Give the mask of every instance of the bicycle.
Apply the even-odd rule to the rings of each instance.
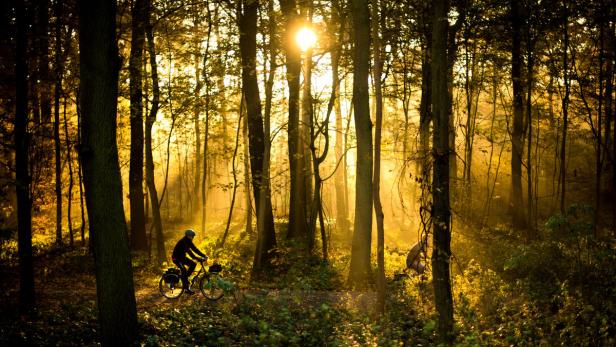
[[[222,271],[222,265],[215,263],[206,270],[204,266],[204,261],[199,261],[200,269],[190,282],[189,289],[193,288],[198,279],[199,281],[199,289],[203,296],[207,299],[214,302],[220,299],[224,296],[224,290],[219,285],[220,272]],[[159,290],[162,296],[168,299],[174,300],[179,298],[184,292],[183,284],[181,280],[181,270],[177,268],[169,268],[162,276],[159,282]]]

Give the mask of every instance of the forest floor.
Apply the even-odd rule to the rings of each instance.
[[[162,271],[143,255],[133,256],[133,268],[136,297],[143,345],[314,345],[333,344],[337,345],[376,344],[380,334],[380,327],[376,324],[374,306],[377,299],[373,289],[359,291],[344,287],[341,272],[313,257],[308,260],[295,257],[289,262],[313,264],[309,266],[289,267],[289,263],[278,264],[277,271],[266,278],[249,282],[250,246],[242,245],[227,256],[217,260],[226,266],[223,273],[236,287],[217,302],[209,302],[198,291],[194,296],[183,295],[177,300],[167,300],[158,292],[158,283]],[[86,247],[66,248],[59,249],[49,245],[37,248],[35,258],[36,312],[27,316],[18,314],[18,269],[14,254],[6,254],[11,245],[4,244],[3,260],[0,264],[0,274],[5,280],[0,285],[0,309],[3,313],[0,317],[0,345],[94,345],[98,344],[96,316],[96,286],[93,260]],[[418,344],[428,344],[432,339],[431,331],[423,334],[423,325],[414,315],[410,323],[415,329],[404,331],[419,335]],[[206,243],[199,246],[207,250],[212,244]]]
[[[303,255],[288,245],[279,245],[275,268],[263,278],[250,280],[250,270],[254,241],[235,232],[222,255],[215,256],[215,238],[200,239],[198,246],[224,266],[223,276],[236,285],[219,302],[211,303],[198,293],[175,300],[164,299],[158,292],[159,277],[167,266],[155,266],[146,255],[133,255],[133,271],[142,345],[230,345],[301,346],[324,345],[346,346],[367,345],[402,345],[425,346],[435,344],[436,315],[433,308],[431,278],[395,276],[403,269],[405,253],[394,249],[386,249],[387,302],[385,315],[376,315],[374,286],[359,292],[346,284],[349,256],[346,245],[335,244],[328,264],[315,257]],[[538,239],[530,247],[520,240],[518,234],[504,227],[470,231],[458,229],[453,242],[453,250],[456,257],[452,275],[456,328],[456,345],[468,346],[553,345],[614,345],[616,333],[616,252],[613,245],[596,244],[582,256],[562,239]],[[96,294],[93,260],[86,247],[57,249],[49,244],[35,244],[36,313],[26,316],[17,312],[18,271],[14,245],[5,242],[0,249],[0,312],[0,345],[97,345]],[[171,248],[180,231],[168,235],[167,251]]]

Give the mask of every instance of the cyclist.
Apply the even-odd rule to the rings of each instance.
[[[189,283],[188,278],[194,270],[196,266],[196,263],[188,258],[187,255],[200,262],[206,261],[208,257],[204,254],[194,245],[193,240],[196,234],[192,229],[185,230],[185,236],[176,243],[172,255],[172,261],[181,269],[181,278],[185,292],[191,295],[195,293],[189,288]],[[197,257],[195,253],[200,257],[202,258]]]

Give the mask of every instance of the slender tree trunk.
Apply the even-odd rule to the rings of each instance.
[[[563,27],[564,33],[563,64],[563,75],[565,90],[562,100],[563,122],[561,147],[560,156],[560,186],[561,190],[560,195],[560,210],[563,215],[565,213],[566,197],[566,153],[568,122],[568,109],[570,90],[570,84],[568,70],[568,51],[569,47],[568,16],[568,9],[566,3],[564,11],[565,11]]]
[[[420,146],[419,150],[421,166],[420,173],[421,171],[422,182],[429,183],[429,178],[430,156],[429,157],[430,145],[430,124],[432,120],[431,103],[431,90],[432,92],[431,80],[431,20],[427,20],[428,24],[425,25],[426,29],[424,31],[425,42],[422,54],[422,78],[420,106],[420,126],[419,133],[420,141]]]
[[[259,200],[257,204],[257,229],[261,235],[265,232],[267,214],[271,212],[270,170],[271,130],[271,117],[272,97],[274,80],[276,69],[276,57],[277,51],[275,39],[275,19],[272,18],[274,14],[273,2],[268,2],[268,16],[270,19],[268,24],[269,46],[269,55],[270,67],[265,85],[265,97],[266,95],[263,125],[263,134],[264,140],[262,169],[261,173],[262,177],[261,184],[263,188],[259,196]],[[258,242],[257,248],[264,246]]]
[[[516,0],[511,0],[512,47],[512,54],[511,59],[512,65],[511,76],[513,84],[513,128],[511,134],[512,148],[511,169],[512,185],[510,206],[513,220],[513,225],[519,228],[524,228],[526,225],[526,218],[523,208],[523,197],[521,177],[524,142],[523,115],[524,115],[523,102],[523,88],[521,47],[522,25],[523,18],[521,4]]]
[[[177,161],[178,169],[178,200],[179,204],[178,217],[179,221],[183,221],[184,217],[183,212],[184,207],[183,194],[183,186],[185,181],[184,172],[182,164],[181,151],[179,137],[176,142]],[[186,145],[183,146],[187,147]]]
[[[526,87],[527,91],[526,104],[526,126],[528,129],[527,154],[527,163],[526,167],[527,175],[527,210],[526,214],[527,218],[527,227],[532,227],[534,218],[533,215],[533,192],[532,185],[533,187],[532,166],[532,135],[533,137],[532,128],[533,130],[532,121],[532,101],[534,57],[533,52],[533,44],[531,36],[530,22],[526,24],[527,62],[527,68]]]
[[[238,186],[236,166],[237,157],[239,145],[240,132],[243,123],[242,120],[244,112],[243,113],[244,103],[244,98],[242,98],[240,102],[240,109],[238,118],[238,122],[236,134],[236,138],[234,150],[232,160],[232,164],[233,186],[232,195],[230,207],[226,225],[220,244],[220,248],[223,249],[229,232],[235,203],[236,199],[236,195]]]
[[[244,173],[244,189],[245,197],[246,219],[246,223],[245,230],[248,235],[253,234],[253,221],[252,204],[250,192],[251,183],[250,172],[250,159],[248,145],[248,128],[247,126],[248,122],[246,112],[245,103],[245,99],[242,93],[242,99],[241,103],[243,103],[244,107],[240,108],[240,112],[243,112],[242,132],[243,142],[243,151]]]
[[[597,140],[595,182],[595,197],[594,220],[594,235],[596,236],[599,220],[601,205],[601,186],[603,163],[602,148],[604,144],[602,139],[603,133],[603,107],[604,95],[603,91],[604,81],[604,54],[605,50],[604,35],[604,24],[602,20],[600,24],[600,32],[599,43],[600,47],[599,58],[599,92],[598,97],[597,132]]]
[[[238,5],[238,23],[240,31],[240,51],[242,66],[242,86],[246,100],[246,104],[248,124],[250,159],[254,199],[256,204],[257,216],[262,215],[264,220],[256,222],[264,227],[258,229],[257,243],[253,265],[253,273],[259,272],[268,265],[272,256],[270,251],[276,246],[276,242],[269,184],[269,179],[263,176],[263,154],[265,150],[265,139],[258,83],[256,71],[256,50],[257,16],[258,3],[256,1],[244,0]],[[265,201],[261,205],[260,194],[265,194]],[[263,212],[259,212],[260,208],[264,208]]]
[[[311,150],[311,135],[314,129],[313,119],[314,113],[312,87],[313,51],[311,46],[304,52],[303,67],[303,80],[301,102],[301,110],[299,130],[299,150],[302,154],[303,164],[300,174],[301,181],[304,186],[304,196],[300,197],[304,211],[308,223],[307,230],[304,240],[310,253],[313,250],[316,236],[314,227],[311,227],[312,223],[310,217],[312,208],[311,203],[316,187],[313,187],[313,166]],[[306,22],[311,23],[312,19],[313,5],[312,0],[305,0],[302,4],[301,11],[302,17],[306,17]]]
[[[302,93],[302,118],[300,128],[300,144],[302,148],[304,161],[304,172],[302,176],[305,187],[304,207],[308,216],[308,225],[305,242],[306,241],[309,252],[313,252],[316,236],[316,212],[317,194],[320,194],[320,187],[316,187],[316,182],[312,179],[319,174],[313,171],[317,170],[314,167],[316,163],[313,155],[315,143],[315,125],[313,103],[311,78],[312,74],[312,49],[310,48],[305,51],[304,68],[304,81]]]
[[[19,276],[19,307],[22,312],[29,312],[35,307],[35,292],[32,241],[32,227],[31,223],[32,203],[30,193],[31,179],[29,171],[29,134],[27,129],[29,120],[28,111],[28,62],[27,47],[29,26],[24,2],[18,2],[16,10],[16,22],[17,26],[15,72],[16,90],[14,131],[15,153],[15,177],[17,204]]]
[[[386,293],[384,253],[384,215],[380,197],[381,146],[383,113],[383,101],[381,81],[382,70],[381,51],[381,43],[379,35],[379,0],[372,0],[372,9],[371,24],[373,43],[373,80],[375,92],[375,102],[376,106],[375,115],[375,138],[374,161],[373,191],[374,209],[376,217],[377,231],[377,262],[378,266],[377,281],[377,309],[382,315],[385,310],[385,301]]]
[[[63,106],[63,115],[64,127],[66,146],[66,158],[68,166],[69,172],[69,182],[67,196],[67,223],[69,235],[70,245],[72,248],[74,245],[74,241],[72,219],[72,191],[74,182],[72,157],[71,152],[71,145],[69,135],[67,116],[66,112],[67,100],[65,95]]]
[[[54,8],[56,16],[55,31],[55,76],[54,99],[54,121],[53,132],[55,155],[55,182],[56,204],[56,243],[62,246],[62,177],[61,154],[60,127],[60,98],[62,90],[62,81],[61,52],[61,38],[60,34],[61,24],[61,13],[62,0],[56,1]]]
[[[151,4],[147,3],[146,21],[145,30],[147,42],[147,48],[150,61],[152,81],[152,104],[145,122],[145,159],[146,181],[149,190],[150,202],[152,208],[153,226],[156,235],[157,249],[157,260],[161,265],[166,259],[165,243],[160,212],[160,205],[155,184],[153,155],[152,150],[152,128],[157,116],[159,105],[160,94],[157,67],[155,47],[151,14]]]
[[[195,101],[193,119],[195,132],[195,163],[193,193],[191,196],[195,198],[194,201],[191,197],[191,202],[195,201],[194,205],[193,203],[194,212],[197,212],[199,204],[196,202],[196,198],[199,194],[201,175],[201,142],[200,119],[200,100],[201,98],[200,93],[202,86],[199,70],[200,58],[199,49],[200,45],[197,45],[195,57],[195,75],[196,85],[194,93]],[[205,71],[205,66],[203,68]]]
[[[131,137],[129,179],[129,185],[131,248],[136,251],[145,251],[147,247],[147,241],[145,225],[143,183],[144,149],[142,84],[142,70],[141,66],[145,39],[145,24],[147,17],[146,0],[135,0],[131,11],[132,17],[131,24],[132,28],[129,66],[130,84],[130,123]]]
[[[105,346],[131,345],[137,341],[138,330],[136,309],[129,244],[122,200],[122,187],[116,140],[116,125],[118,85],[118,76],[120,65],[116,40],[116,1],[87,1],[81,0],[79,6],[80,90],[82,94],[81,107],[83,114],[83,134],[80,146],[80,157],[83,163],[86,197],[96,272],[99,318],[101,342]]]
[[[203,60],[203,72],[205,91],[205,111],[206,115],[205,122],[203,149],[203,174],[201,184],[201,231],[205,233],[206,215],[206,204],[208,184],[208,147],[210,127],[210,83],[207,71],[207,63],[209,59],[210,41],[212,30],[212,25],[211,14],[209,6],[209,1],[206,1],[208,27],[205,52]]]
[[[372,128],[369,105],[369,87],[368,83],[370,52],[370,24],[368,4],[368,0],[353,0],[351,5],[354,35],[354,44],[353,65],[354,69],[353,84],[353,102],[357,143],[356,192],[354,229],[349,279],[351,283],[360,286],[364,286],[370,276],[370,261],[372,230],[372,175],[373,163]]]
[[[453,305],[449,263],[451,256],[450,244],[451,238],[451,217],[449,195],[450,190],[449,169],[449,159],[450,146],[449,142],[450,124],[448,117],[450,117],[449,108],[450,92],[448,85],[449,71],[448,67],[447,50],[448,24],[447,17],[449,10],[448,0],[438,0],[433,2],[434,10],[432,37],[432,60],[431,64],[432,80],[432,111],[434,116],[433,149],[434,162],[432,191],[433,197],[433,213],[432,217],[433,239],[432,268],[435,303],[439,317],[437,330],[442,341],[449,343],[453,341]]]
[[[36,0],[37,10],[36,17],[37,21],[35,29],[37,31],[34,40],[37,45],[36,49],[38,54],[38,74],[37,79],[40,108],[39,122],[47,125],[51,122],[52,112],[51,103],[52,75],[49,68],[49,9],[51,8],[49,0]]]
[[[83,189],[84,185],[83,180],[83,166],[81,160],[78,160],[78,175],[79,187],[80,209],[80,215],[81,219],[80,232],[82,246],[85,246],[85,229],[86,221],[85,219],[86,209],[84,201],[84,194]],[[80,103],[80,96],[78,91],[77,96],[76,108],[77,112],[77,130],[78,144],[82,143],[82,117]],[[90,237],[90,247],[92,240]],[[92,247],[89,248],[92,249]]]

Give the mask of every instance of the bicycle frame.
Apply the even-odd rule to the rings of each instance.
[[[208,273],[204,266],[204,262],[199,262],[200,266],[201,266],[198,272],[195,274],[190,282],[189,289],[192,288],[196,281],[200,278],[202,273],[203,273],[204,276],[208,276]]]

